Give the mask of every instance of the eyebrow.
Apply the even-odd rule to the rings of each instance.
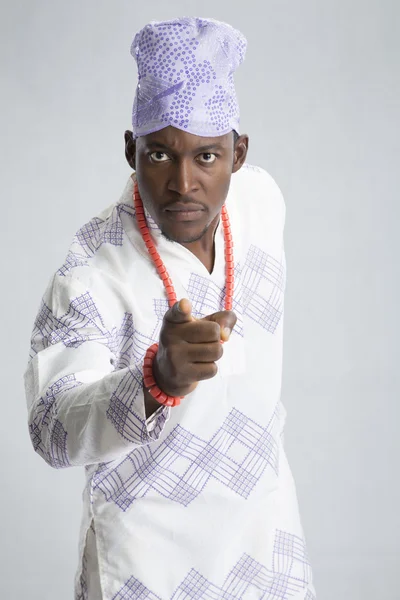
[[[200,153],[204,153],[208,152],[212,150],[225,150],[224,146],[218,143],[210,144],[195,148],[192,152]],[[161,142],[154,141],[146,144],[149,149],[153,149],[155,148],[164,150],[170,152],[174,153],[174,150]]]

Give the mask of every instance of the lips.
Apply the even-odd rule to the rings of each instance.
[[[203,208],[197,204],[191,203],[176,203],[163,210],[165,210],[167,217],[175,221],[193,221],[197,220],[201,218],[204,212]]]
[[[168,206],[165,210],[168,212],[195,212],[202,211],[203,209],[199,204],[191,203],[175,203],[172,205]]]

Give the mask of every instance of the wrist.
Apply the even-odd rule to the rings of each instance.
[[[158,344],[153,344],[147,351],[145,356],[143,369],[144,375],[144,384],[149,394],[160,404],[168,406],[175,406],[179,405],[182,398],[182,396],[175,396],[169,395],[163,391],[163,389],[159,387],[158,383],[161,379],[156,379],[158,373],[159,377],[160,372],[157,373],[157,358]]]

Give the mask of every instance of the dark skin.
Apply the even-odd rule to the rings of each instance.
[[[220,212],[228,193],[231,175],[239,170],[245,162],[248,149],[248,135],[236,136],[231,132],[223,136],[208,138],[193,135],[172,127],[167,127],[159,131],[134,140],[130,131],[125,132],[125,151],[128,164],[135,170],[139,189],[143,203],[160,228],[165,237],[181,244],[193,253],[211,273],[214,265],[214,237],[220,216]],[[153,372],[157,385],[167,394],[173,396],[184,396],[193,391],[200,381],[214,377],[217,372],[217,362],[224,352],[221,341],[227,341],[236,321],[236,315],[231,311],[222,311],[198,320],[192,317],[190,300],[182,299],[165,314],[159,340],[159,348],[153,364]],[[145,390],[146,415],[150,416],[161,405]]]

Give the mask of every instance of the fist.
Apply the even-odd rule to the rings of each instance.
[[[160,337],[158,351],[153,363],[153,375],[158,386],[165,394],[172,396],[184,396],[194,390],[200,381],[214,377],[217,372],[217,361],[223,356],[223,346],[220,341],[228,342],[230,334],[236,323],[237,317],[232,311],[222,311],[198,320],[193,317],[191,313],[192,309],[190,301],[183,298],[167,311],[164,317]]]

